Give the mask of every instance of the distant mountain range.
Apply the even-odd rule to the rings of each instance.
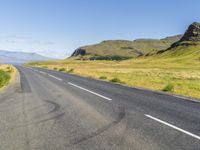
[[[168,48],[174,43],[180,40],[182,36],[183,35],[174,35],[176,36],[172,36],[161,39],[138,39],[133,41],[123,40],[111,40],[100,42],[102,43],[87,46],[83,46],[75,50],[71,56],[74,57],[78,58],[79,57],[87,59],[122,59],[133,58],[144,55],[149,54],[147,53],[157,52],[161,50],[164,50]]]
[[[40,61],[53,60],[53,58],[49,58],[38,54],[36,53],[21,52],[17,52],[4,50],[0,50],[0,63],[18,64],[20,64],[29,62],[34,61]]]

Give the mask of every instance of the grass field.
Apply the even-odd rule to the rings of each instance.
[[[8,85],[8,84],[14,80],[15,80],[16,72],[16,70],[13,66],[9,65],[5,65],[1,64],[0,67],[0,89],[2,89]]]
[[[70,60],[70,59],[59,61],[38,62],[30,63],[32,66],[48,68],[54,70],[73,73],[88,77],[111,81],[112,82],[124,84],[131,86],[143,87],[145,88],[173,93],[196,98],[200,98],[200,44],[196,46],[186,47],[180,47],[175,50],[172,50],[159,55],[155,55],[150,57],[143,57],[136,59],[132,59],[124,61],[92,61]]]

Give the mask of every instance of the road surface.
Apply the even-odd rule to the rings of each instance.
[[[14,90],[11,90],[0,96],[0,150],[72,150],[160,150],[177,150],[181,149],[190,150],[200,150],[200,103],[193,101],[189,101],[182,98],[149,91],[141,90],[101,81],[81,77],[74,75],[42,69],[32,68],[17,66],[20,73],[21,85]]]

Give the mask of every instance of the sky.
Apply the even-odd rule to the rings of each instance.
[[[192,22],[200,22],[200,13],[199,9],[200,5],[200,0],[0,0],[0,16],[1,20],[0,25],[0,49],[14,51],[33,52],[41,54],[45,56],[56,58],[65,58],[71,54],[75,49],[81,46],[98,43],[104,40],[113,40],[117,39],[132,40],[139,38],[164,38],[164,37],[183,33]]]

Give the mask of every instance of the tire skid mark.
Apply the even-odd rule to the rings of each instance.
[[[45,102],[51,105],[53,105],[53,108],[49,111],[47,113],[43,114],[43,116],[46,115],[50,115],[51,113],[51,116],[47,117],[44,118],[46,119],[41,119],[37,121],[30,122],[25,124],[14,127],[9,128],[3,131],[5,132],[10,130],[14,130],[20,128],[26,127],[31,125],[35,125],[46,122],[47,121],[60,119],[61,117],[65,115],[65,112],[56,113],[59,112],[60,108],[60,105],[55,102],[48,100],[44,100]],[[32,109],[32,111],[36,110],[38,109]],[[31,110],[30,108],[29,112]],[[54,114],[56,115],[53,115]]]
[[[47,100],[43,100],[46,102],[52,105],[53,105],[53,109],[48,112],[48,113],[52,113],[58,111],[60,109],[60,105],[57,103],[53,101]]]
[[[5,132],[12,130],[13,130],[26,127],[28,126],[40,124],[48,121],[58,119],[65,115],[65,112],[58,114],[54,116],[48,117],[46,119],[42,119],[34,122],[27,123],[23,125],[20,125],[16,127],[12,127],[5,130],[1,132],[0,133]]]
[[[124,118],[126,114],[125,109],[126,108],[120,105],[118,107],[118,114],[115,120],[112,122],[106,125],[101,128],[98,129],[94,132],[90,134],[83,137],[82,137],[75,139],[71,140],[71,142],[70,143],[66,145],[66,147],[70,147],[74,145],[77,145],[92,138],[97,136],[109,129],[115,126],[119,123],[120,123],[123,118]]]

